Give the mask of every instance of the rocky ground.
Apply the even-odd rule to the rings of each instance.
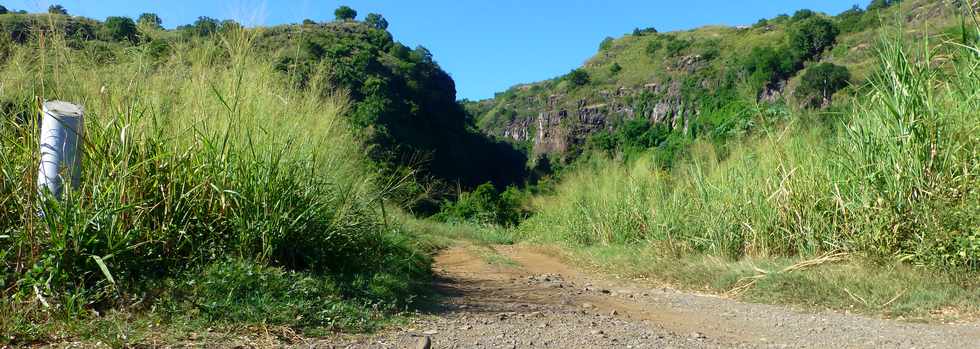
[[[302,345],[321,348],[717,348],[980,348],[980,324],[958,325],[915,324],[832,312],[807,313],[776,306],[743,303],[719,297],[693,294],[594,276],[571,267],[558,258],[529,247],[516,246],[496,247],[497,256],[490,258],[473,246],[448,249],[437,258],[437,290],[445,296],[440,305],[407,325],[374,336],[330,339]]]

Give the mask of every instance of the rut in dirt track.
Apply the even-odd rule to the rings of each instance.
[[[442,252],[436,259],[436,288],[445,298],[437,308],[406,326],[377,335],[318,345],[322,347],[353,348],[415,348],[427,336],[434,348],[725,348],[733,347],[756,348],[838,348],[980,348],[980,324],[958,325],[938,325],[916,324],[830,312],[807,313],[776,306],[743,303],[713,296],[699,295],[591,275],[571,266],[553,255],[529,246],[497,246],[492,249],[514,263],[490,265],[474,246],[458,246]]]

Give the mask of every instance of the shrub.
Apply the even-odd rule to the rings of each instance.
[[[601,41],[599,48],[600,51],[605,51],[609,49],[613,44],[615,40],[611,37],[607,37]]]
[[[658,30],[656,28],[652,27],[647,27],[649,28],[642,28],[644,29],[636,28],[634,29],[632,33],[633,36],[642,36],[650,34],[657,34]]]
[[[139,16],[137,21],[138,25],[145,28],[150,29],[158,30],[163,29],[162,24],[162,20],[157,14],[153,13],[144,13]]]
[[[809,9],[802,9],[797,11],[793,14],[793,15],[791,19],[793,21],[800,21],[813,17],[817,15],[816,12],[813,11]]]
[[[590,78],[589,74],[585,70],[579,69],[575,69],[565,76],[565,80],[567,81],[575,87],[586,85],[590,83]]]
[[[800,86],[796,89],[795,94],[796,98],[800,101],[803,106],[812,108],[828,106],[834,93],[847,86],[850,79],[850,73],[846,67],[835,65],[831,63],[821,63],[809,68],[808,68],[801,78]]]
[[[655,37],[655,38],[647,42],[645,49],[646,53],[651,57],[654,57],[659,50],[663,47],[663,43],[660,39]]]
[[[614,62],[610,67],[610,73],[614,75],[619,73],[622,69],[622,67],[616,62]]]
[[[774,48],[770,46],[763,46],[759,47],[754,47],[746,57],[742,60],[742,67],[749,76],[749,80],[754,88],[760,88],[767,84],[782,80],[788,79],[799,69],[800,63],[795,60],[793,55],[788,53],[786,49]]]
[[[818,16],[814,16],[806,19],[793,25],[790,30],[788,39],[790,47],[800,60],[808,60],[816,57],[835,43],[839,31],[833,22],[827,19]]]
[[[104,35],[108,40],[117,41],[123,41],[136,42],[137,38],[137,30],[136,25],[133,20],[127,17],[121,17],[109,16],[106,20],[103,26]]]
[[[686,49],[691,45],[690,41],[683,39],[677,39],[671,36],[667,36],[668,40],[665,46],[666,54],[670,57],[679,55],[682,51]]]
[[[461,194],[457,201],[444,203],[442,209],[434,218],[446,222],[468,222],[487,225],[513,226],[523,220],[528,214],[523,208],[524,195],[515,187],[509,187],[501,194],[491,183],[486,183],[469,192]]]

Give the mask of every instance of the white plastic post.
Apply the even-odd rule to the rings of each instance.
[[[56,197],[61,198],[63,186],[62,179],[69,179],[71,188],[77,188],[80,182],[81,166],[81,153],[79,145],[83,132],[83,107],[71,103],[60,101],[48,101],[43,104],[40,143],[40,163],[38,175],[38,190],[43,193],[46,188]]]

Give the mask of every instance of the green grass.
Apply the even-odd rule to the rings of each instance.
[[[980,286],[975,274],[940,273],[895,262],[883,264],[869,262],[856,255],[846,256],[843,260],[825,263],[793,271],[782,270],[805,260],[798,257],[750,257],[734,260],[704,254],[688,253],[673,253],[668,245],[651,243],[638,246],[611,245],[607,246],[570,246],[564,251],[574,258],[599,271],[687,290],[728,295],[745,301],[774,304],[787,304],[813,311],[830,309],[916,321],[951,321],[976,318],[980,313],[980,299],[974,290]],[[765,275],[749,286],[741,289],[759,275]]]
[[[666,170],[656,162],[655,151],[632,162],[597,158],[564,175],[554,195],[535,198],[536,214],[516,229],[517,238],[565,245],[576,251],[610,251],[593,256],[593,261],[603,261],[609,254],[633,252],[636,256],[614,269],[624,272],[637,266],[651,276],[693,287],[724,291],[737,287],[741,277],[756,273],[749,266],[762,262],[769,271],[831,253],[847,253],[850,262],[764,278],[742,295],[745,299],[808,304],[838,308],[859,307],[869,312],[918,316],[950,307],[976,314],[975,280],[980,270],[980,175],[979,106],[980,98],[980,61],[975,43],[905,41],[900,34],[884,34],[875,49],[878,54],[877,68],[861,93],[833,113],[793,115],[786,124],[722,144],[703,139],[695,142],[685,160]]]
[[[250,54],[258,30],[231,32],[216,38],[175,41],[165,57],[140,47],[106,45],[104,56],[71,49],[57,34],[13,47],[0,69],[0,223],[0,314],[0,344],[18,345],[83,339],[123,346],[146,344],[160,325],[176,339],[211,325],[231,331],[252,326],[275,326],[310,335],[342,331],[371,331],[425,295],[431,258],[416,241],[414,231],[384,223],[379,198],[387,191],[364,157],[361,144],[343,117],[348,103],[342,92],[323,95],[325,82],[314,79],[304,91],[288,85],[269,57]],[[81,187],[59,201],[37,195],[36,189],[38,126],[35,116],[40,107],[34,98],[70,100],[86,107],[85,152]]]

